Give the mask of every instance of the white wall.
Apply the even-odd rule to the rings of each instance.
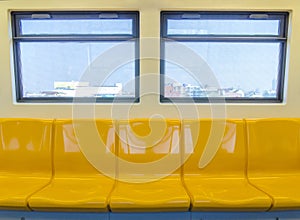
[[[195,117],[208,118],[212,116],[217,117],[240,118],[275,117],[300,117],[300,2],[296,0],[202,0],[91,0],[44,0],[40,1],[34,0],[0,0],[0,118],[11,117],[54,118],[73,118],[73,110],[77,112],[76,117],[119,118],[130,117],[134,118],[141,117],[150,117],[155,114],[160,114],[164,117],[171,118],[186,118]],[[12,42],[10,26],[10,10],[50,10],[140,10],[140,30],[141,38],[160,38],[160,11],[165,10],[227,10],[232,11],[236,10],[253,11],[287,11],[291,12],[289,29],[287,62],[285,88],[285,98],[284,103],[276,104],[232,104],[222,105],[196,104],[160,104],[158,95],[150,95],[142,96],[140,104],[108,104],[84,105],[74,108],[73,104],[39,104],[15,103],[14,79],[12,55]],[[150,57],[158,59],[141,59],[141,79],[148,73],[156,73],[155,79],[141,81],[141,93],[146,94],[150,93],[159,94],[159,41],[154,44],[141,44],[141,57]]]

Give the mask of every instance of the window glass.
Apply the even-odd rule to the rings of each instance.
[[[186,35],[184,34],[193,35],[278,35],[279,31],[279,26],[280,20],[234,20],[230,19],[224,20],[220,19],[212,20],[188,20],[168,20],[168,33],[166,34],[173,35]]]
[[[182,93],[169,94],[169,95],[182,97],[186,96],[199,97],[213,96],[236,97],[245,97],[249,98],[260,97],[269,97],[276,98],[276,93],[278,81],[278,65],[273,65],[279,62],[281,43],[230,43],[215,42],[211,43],[201,42],[185,42],[184,45],[194,51],[209,67],[216,79],[206,79],[204,84],[195,79],[195,73],[205,74],[196,62],[186,67],[185,65],[185,70],[172,63],[167,62],[165,66],[166,70],[166,84],[169,88],[175,80],[182,83]],[[169,60],[168,47],[174,47],[174,43],[169,43],[165,44],[166,52],[166,60]],[[191,89],[200,92],[191,93]]]
[[[53,20],[49,19],[43,20],[33,20],[21,20],[21,34],[24,35],[81,35],[79,34],[88,35],[114,35],[125,34],[132,35],[132,19],[107,19],[103,20],[99,19],[98,20],[90,19],[83,19],[65,20],[67,19],[61,20]]]
[[[80,96],[89,97],[93,96],[102,97],[111,97],[118,96],[135,97],[135,87],[125,86],[135,79],[135,65],[134,60],[135,46],[133,42],[129,42],[130,46],[127,52],[133,61],[122,65],[117,69],[110,69],[110,66],[105,67],[102,63],[101,69],[97,67],[97,58],[113,47],[117,47],[116,43],[104,42],[87,43],[65,42],[49,42],[46,44],[42,42],[21,42],[19,47],[21,52],[22,67],[21,65],[23,92],[21,97],[69,97]],[[81,89],[86,86],[84,93],[78,91],[80,85]],[[82,75],[89,70],[87,79]],[[103,79],[98,74],[109,77]]]

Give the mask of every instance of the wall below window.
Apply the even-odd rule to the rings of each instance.
[[[246,0],[242,1],[236,0],[184,0],[127,0],[123,1],[113,0],[109,1],[101,0],[89,0],[85,1],[77,0],[72,1],[62,0],[47,0],[43,1],[27,0],[0,0],[0,118],[24,117],[37,118],[70,118],[74,117],[87,118],[95,117],[100,118],[141,118],[156,117],[179,118],[208,118],[212,117],[227,118],[296,117],[300,117],[300,64],[298,60],[300,56],[300,42],[300,2],[293,0]],[[81,10],[105,10],[140,11],[140,34],[141,38],[140,51],[141,56],[140,67],[141,72],[140,89],[141,96],[140,103],[104,104],[56,103],[17,103],[15,95],[15,84],[13,62],[11,24],[10,11],[27,11],[46,10],[50,11]],[[287,63],[285,75],[285,90],[283,103],[245,103],[193,104],[167,103],[161,104],[159,100],[160,85],[159,81],[160,65],[159,55],[160,19],[160,12],[168,10],[177,11],[218,11],[222,10],[229,11],[285,11],[290,12],[290,21],[289,25]]]

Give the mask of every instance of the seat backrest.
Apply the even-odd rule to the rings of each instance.
[[[252,119],[246,120],[248,137],[248,172],[249,176],[264,176],[269,175],[269,176],[281,174],[286,175],[291,172],[300,172],[300,120],[298,119]]]
[[[102,176],[103,173],[99,172],[95,167],[99,168],[103,162],[105,167],[109,167],[109,171],[105,170],[104,172],[108,172],[109,176],[114,176],[115,168],[115,160],[106,161],[106,156],[115,152],[115,136],[114,125],[111,120],[56,120],[55,125],[54,159],[55,175],[57,177],[78,177],[82,176],[91,177]]]
[[[0,171],[9,175],[28,176],[35,176],[42,177],[51,175],[52,171],[51,159],[52,155],[51,146],[51,137],[53,120],[24,119],[0,119]]]
[[[202,119],[200,120],[186,120],[183,122],[184,140],[184,158],[186,161],[184,164],[184,175],[200,175],[204,177],[214,176],[219,177],[225,176],[240,177],[245,175],[244,173],[246,165],[246,156],[244,124],[243,120],[218,120]],[[208,161],[207,165],[203,167],[199,165],[201,158]],[[217,153],[206,154],[208,151]]]
[[[135,119],[137,120],[119,121],[118,126],[118,155],[119,159],[118,164],[118,169],[119,177],[123,176],[125,179],[127,174],[132,178],[138,177],[143,178],[154,178],[159,176],[176,175],[180,175],[180,166],[181,160],[179,139],[180,141],[180,120],[174,120],[145,119]]]

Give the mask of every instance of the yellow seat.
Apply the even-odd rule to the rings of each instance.
[[[119,121],[118,134],[119,139],[118,152],[119,159],[117,168],[118,176],[118,180],[116,186],[111,195],[110,202],[110,207],[113,212],[148,212],[171,211],[188,211],[190,204],[190,200],[188,195],[182,184],[180,173],[181,158],[179,145],[180,127],[180,122],[175,120],[170,120],[166,122],[157,119],[151,121],[140,119],[141,120]]]
[[[242,120],[229,120],[225,121],[219,120],[204,120],[187,120],[183,122],[184,132],[184,154],[187,159],[184,165],[184,182],[188,190],[191,197],[192,207],[192,211],[259,211],[268,210],[271,205],[271,200],[268,196],[249,184],[245,175],[246,165],[246,154],[244,124]],[[207,165],[203,167],[199,164],[201,156],[207,157],[210,155],[204,153],[204,149],[209,150],[213,150],[216,146],[218,147],[216,153],[212,159]]]
[[[82,152],[83,147],[88,147],[95,155],[99,149],[99,140],[93,137],[91,133],[96,132],[105,144],[108,151],[114,153],[114,130],[112,121],[106,120],[91,121],[85,120],[78,121],[64,120],[59,120],[55,122],[54,161],[54,177],[50,185],[46,187],[42,190],[30,197],[29,202],[29,206],[34,210],[61,211],[78,211],[101,212],[108,211],[108,198],[114,184],[114,180],[104,175],[91,165]],[[110,167],[113,173],[115,169],[115,160],[111,164],[105,164]],[[80,132],[76,131],[75,127],[80,127],[84,128]],[[95,127],[88,126],[94,123]],[[85,137],[89,139],[82,142]],[[101,161],[100,157],[96,160]],[[90,130],[95,129],[96,131]]]
[[[248,171],[249,181],[253,184],[273,197],[274,203],[271,210],[277,210],[300,209],[300,190],[299,186],[300,180],[300,124],[298,119],[261,119],[259,120],[246,120],[247,124],[249,148],[249,153]]]
[[[27,198],[33,193],[47,185],[51,179],[52,172],[51,163],[51,142],[52,120],[17,119],[2,119],[0,122],[0,184],[0,209],[19,209],[24,210],[28,209],[27,204]]]

